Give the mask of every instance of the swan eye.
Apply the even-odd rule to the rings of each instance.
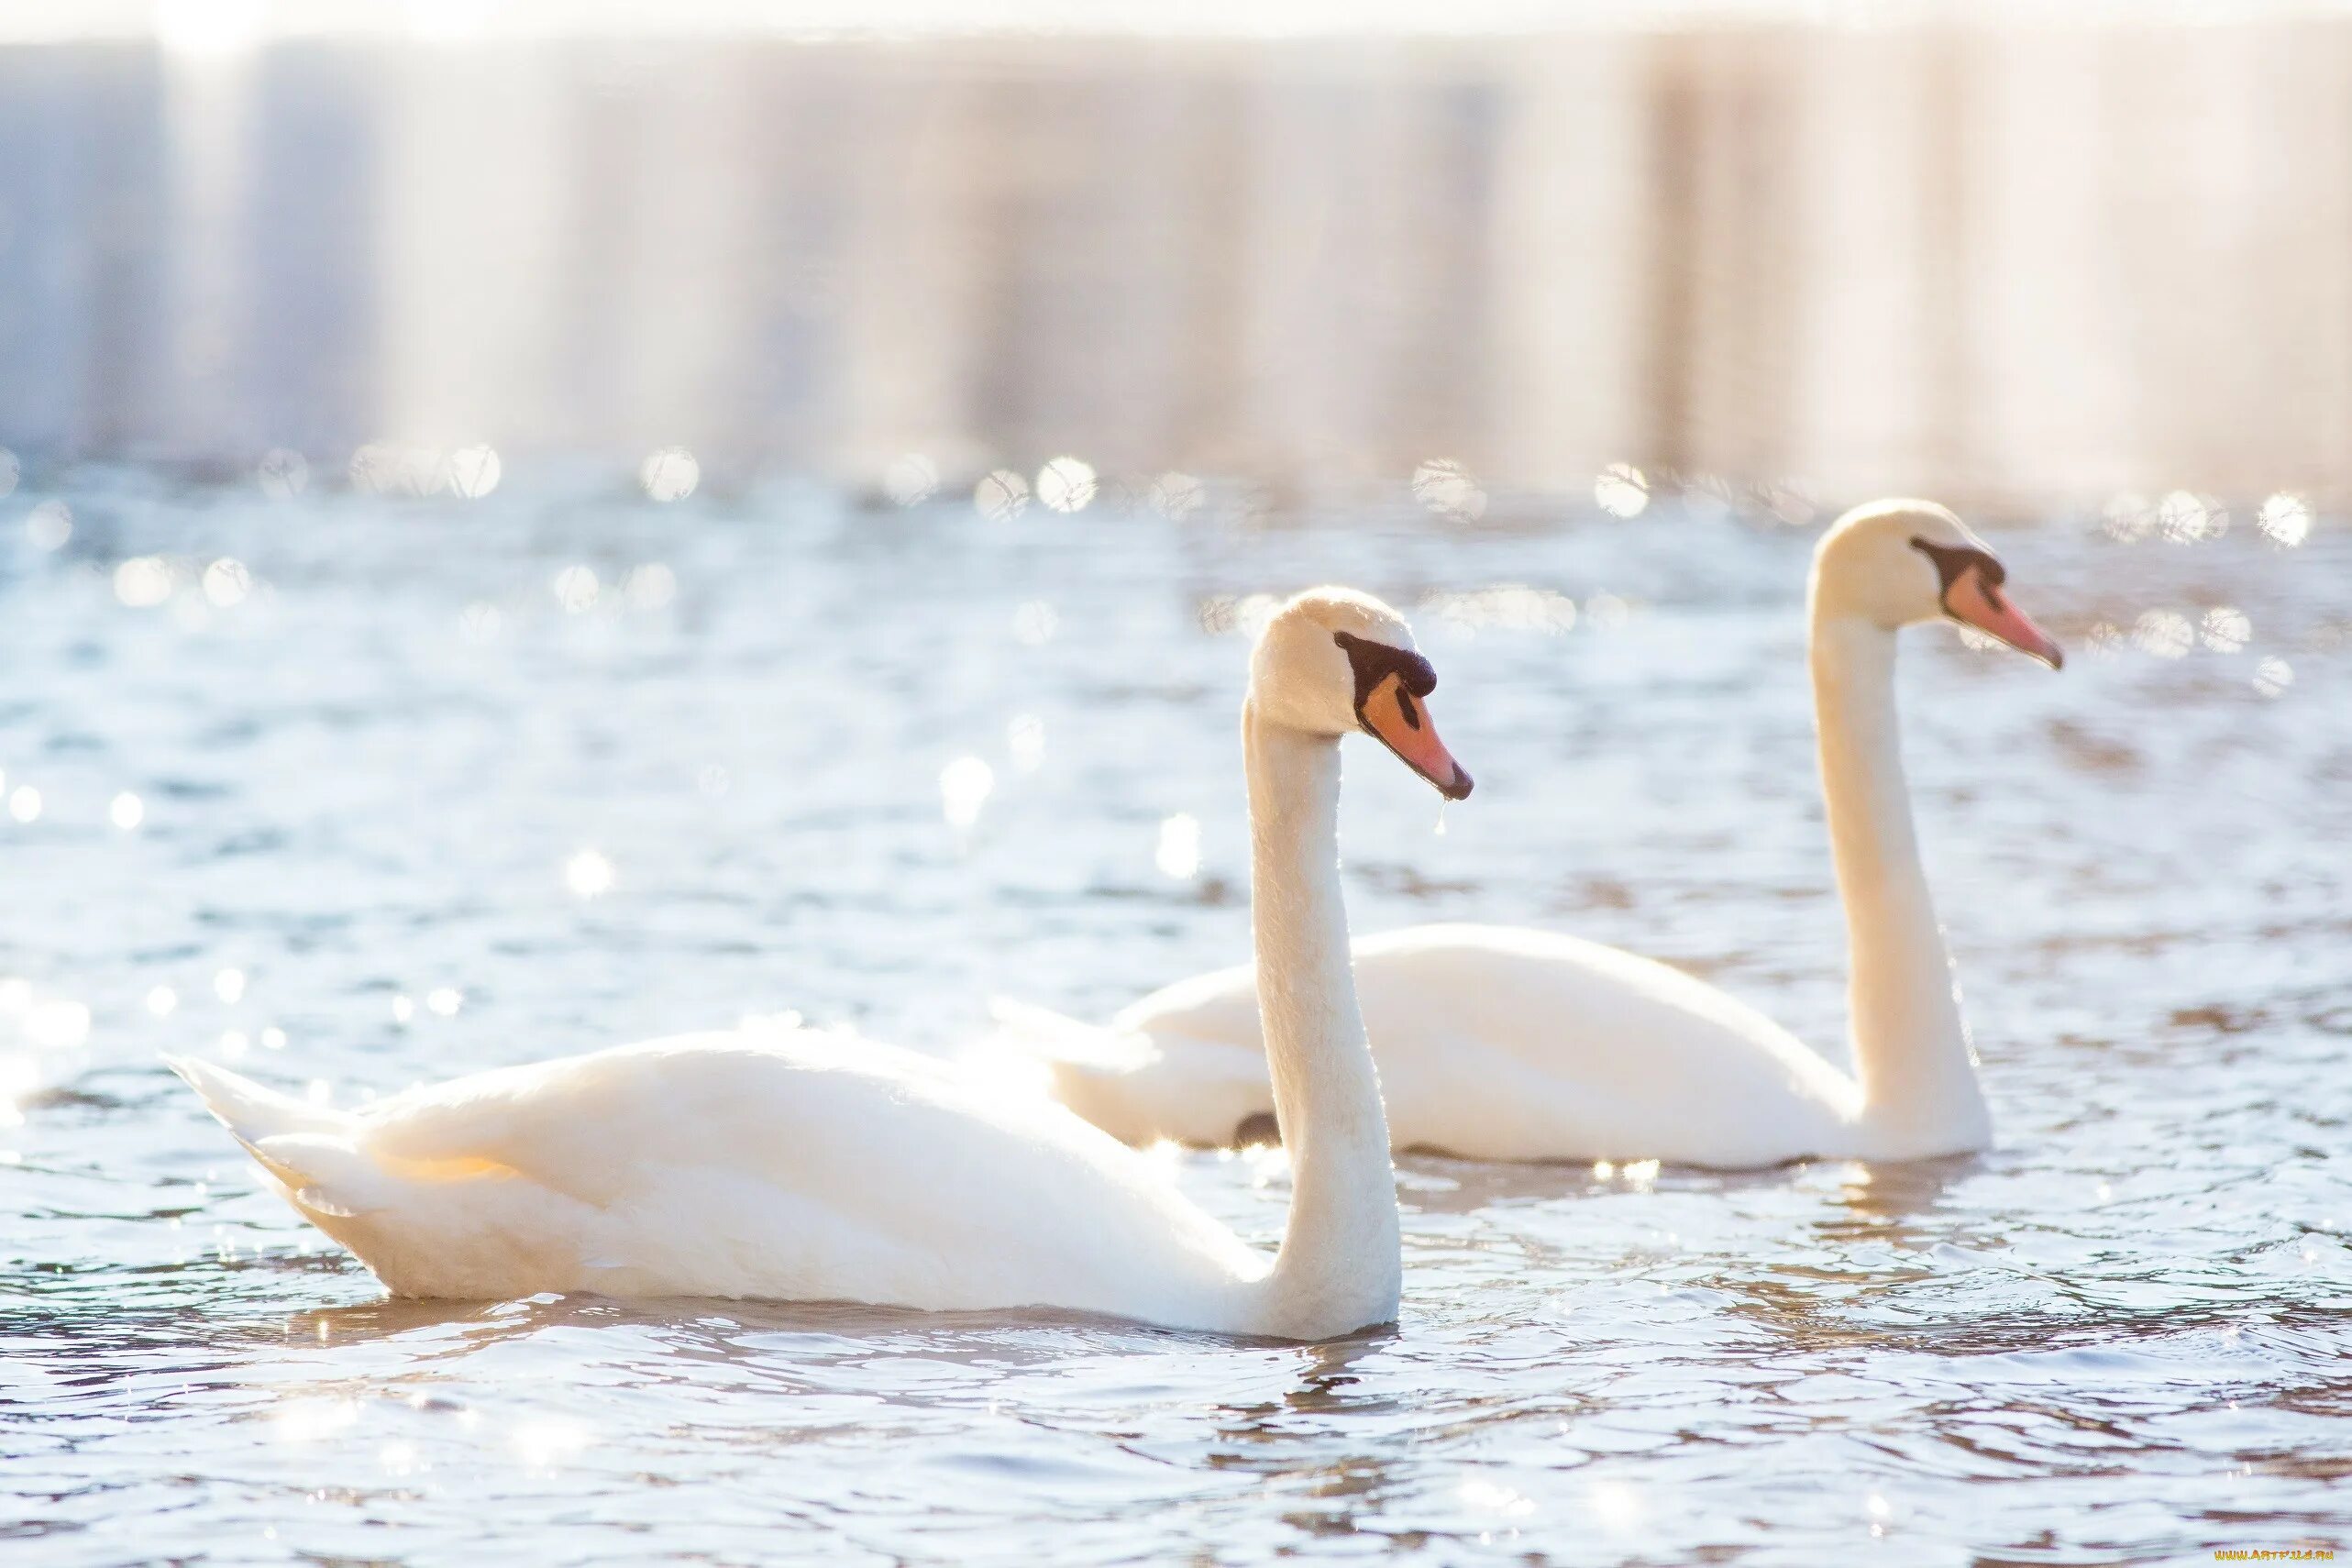
[[[1393,674],[1398,677],[1400,689],[1416,696],[1425,696],[1436,688],[1436,675],[1429,661],[1416,652],[1336,631],[1332,639],[1346,653],[1351,664],[1359,713],[1383,679]]]
[[[1941,595],[1948,600],[1952,587],[1963,577],[1973,570],[1988,595],[2005,580],[2005,569],[1997,558],[1986,552],[1971,547],[1942,546],[1915,536],[1909,542],[1913,547],[1929,558],[1938,574]]]

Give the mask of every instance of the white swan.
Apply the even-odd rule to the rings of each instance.
[[[1397,613],[1361,593],[1320,589],[1286,604],[1257,642],[1242,722],[1253,856],[1253,921],[1273,1064],[1273,1098],[1291,1131],[1294,1192],[1284,1241],[1273,1255],[1249,1246],[1181,1195],[1154,1164],[1042,1096],[997,1093],[960,1070],[902,1050],[819,1033],[690,1035],[464,1077],[348,1112],[308,1106],[201,1061],[172,1063],[303,1215],[353,1252],[397,1295],[495,1299],[547,1291],[860,1301],[933,1309],[1068,1309],[1187,1329],[1313,1339],[1393,1320],[1399,1301],[1399,1235],[1386,1122],[1351,978],[1336,853],[1341,735],[1360,726],[1379,736],[1452,799],[1470,790],[1419,706],[1435,679]]]
[[[1395,1143],[1496,1160],[1645,1159],[1737,1169],[1818,1157],[1917,1158],[1983,1148],[1992,1133],[1949,964],[1920,865],[1899,748],[1893,682],[1898,628],[1941,615],[1970,624],[2057,668],[2060,649],[2003,595],[2004,568],[1949,511],[1921,502],[1885,502],[1849,513],[1818,543],[1810,585],[1810,648],[1823,792],[1850,936],[1851,1077],[1734,998],[1666,966],[1590,942],[1540,931],[1440,924],[1375,936],[1355,945],[1355,968]],[[1052,1061],[1058,1095],[1079,1113],[1121,1137],[1223,1143],[1269,1108],[1246,969],[1198,976],[1138,1000],[1101,1029],[1011,1002],[997,1005],[1009,1039]]]

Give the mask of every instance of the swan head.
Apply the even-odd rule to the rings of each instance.
[[[2008,597],[2005,569],[1988,547],[1950,511],[1929,502],[1882,501],[1856,508],[1836,521],[1816,547],[1811,591],[1816,613],[1859,617],[1890,631],[1916,623],[1943,618],[1971,626],[2056,668],[2062,667],[2063,650]]]
[[[1249,701],[1259,719],[1332,740],[1357,730],[1371,734],[1452,801],[1469,796],[1474,783],[1439,737],[1427,701],[1437,680],[1430,663],[1417,652],[1404,617],[1377,599],[1353,590],[1327,587],[1302,591],[1283,604],[1266,624],[1253,651]]]

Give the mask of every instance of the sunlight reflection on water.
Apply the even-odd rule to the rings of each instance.
[[[1010,469],[1025,504],[983,519],[966,491],[882,512],[800,488],[651,495],[510,472],[478,498],[181,491],[138,473],[82,475],[61,549],[7,533],[0,564],[20,677],[0,719],[7,785],[44,792],[7,827],[13,888],[0,937],[0,1093],[9,1261],[0,1307],[9,1452],[0,1508],[59,1562],[167,1554],[453,1561],[494,1525],[505,1557],[999,1562],[1421,1551],[1431,1559],[1836,1560],[1882,1540],[1901,1561],[2173,1559],[2343,1538],[2346,1437],[2347,908],[2352,801],[2342,530],[2326,518],[2175,539],[2094,516],[1997,534],[2015,593],[2062,636],[2129,627],[2063,677],[1918,631],[1904,669],[1912,778],[2004,1144],[1984,1160],[1706,1176],[1646,1162],[1534,1169],[1403,1161],[1408,1285],[1399,1328],[1320,1347],[1239,1344],[1093,1322],[707,1302],[398,1304],[293,1218],[153,1056],[190,1049],[347,1106],[419,1079],[782,1010],[943,1052],[977,1042],[991,991],[1097,1016],[1154,984],[1244,954],[1246,865],[1235,733],[1245,632],[1278,591],[1342,577],[1412,607],[1480,793],[1431,836],[1426,791],[1362,747],[1350,758],[1344,864],[1357,928],[1468,916],[1556,925],[1690,964],[1820,1042],[1836,1040],[1844,1004],[1798,650],[1806,530],[1690,518],[1676,502],[1604,485],[1598,513],[1469,530],[1412,498],[1375,516],[1233,523],[1157,480],[1067,510]],[[1213,1211],[1271,1245],[1288,1190],[1279,1147],[1227,1154],[1157,1154]],[[275,590],[220,605],[202,566],[228,559]]]

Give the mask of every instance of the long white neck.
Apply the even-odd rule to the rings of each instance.
[[[1816,606],[1810,645],[1821,776],[1836,872],[1847,918],[1850,950],[1850,1019],[1854,1058],[1874,1151],[1885,1157],[1915,1157],[1981,1148],[1990,1142],[1990,1126],[1950,963],[1921,864],[1900,751],[1894,692],[1895,635],[1859,617],[1827,615]]]
[[[1275,1110],[1291,1167],[1293,1193],[1284,1241],[1265,1286],[1269,1330],[1316,1339],[1395,1320],[1401,1288],[1400,1233],[1385,1112],[1354,987],[1336,854],[1340,763],[1337,740],[1264,722],[1252,707],[1244,709],[1243,724],[1253,851],[1253,921],[1259,999]]]

